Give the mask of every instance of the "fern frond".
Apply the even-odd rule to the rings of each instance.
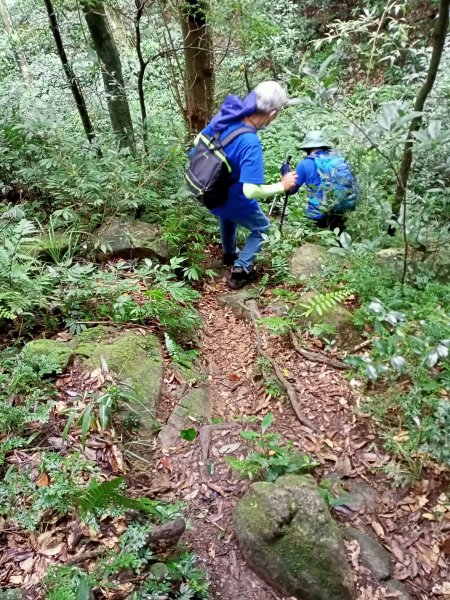
[[[314,296],[304,303],[299,303],[297,304],[305,309],[300,315],[301,316],[308,317],[315,313],[319,316],[321,316],[333,310],[337,305],[342,303],[352,292],[349,290],[338,290],[332,292],[320,293]]]
[[[75,592],[65,586],[63,587],[59,587],[52,590],[46,595],[46,600],[76,600],[76,596]]]
[[[155,503],[145,498],[139,498],[135,499],[125,496],[120,490],[124,483],[124,477],[119,477],[114,479],[102,482],[92,480],[87,488],[80,493],[74,500],[74,501],[80,512],[81,516],[98,515],[110,509],[116,509],[120,508],[140,511],[148,514],[157,515],[156,504],[160,507],[161,503]]]

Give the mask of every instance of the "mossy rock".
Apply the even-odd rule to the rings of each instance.
[[[107,222],[97,231],[93,237],[91,245],[97,260],[106,260],[110,258],[121,258],[125,259],[136,258],[154,258],[165,262],[169,260],[169,250],[167,242],[162,239],[161,229],[156,225],[137,220],[130,221],[123,218],[113,218]]]
[[[119,408],[118,417],[124,427],[128,427],[131,423],[138,429],[140,437],[147,439],[154,434],[156,425],[156,412],[161,393],[163,378],[163,361],[161,345],[157,337],[153,334],[141,335],[127,332],[112,339],[97,343],[90,357],[84,361],[85,366],[91,370],[102,367],[104,361],[119,380],[119,384],[127,393],[127,398]]]
[[[39,366],[44,360],[48,373],[61,373],[66,369],[73,355],[73,351],[67,343],[50,339],[37,339],[26,344],[22,351],[22,357],[30,363]]]
[[[286,596],[293,596],[302,600],[351,600],[354,596],[354,586],[340,531],[332,518],[315,481],[311,476],[288,475],[279,478],[275,483],[258,482],[251,485],[248,491],[238,503],[234,515],[235,532],[246,561],[262,578]]]
[[[69,344],[75,355],[81,356],[86,358],[90,358],[94,352],[98,344],[99,343],[110,338],[114,333],[114,328],[100,325],[98,326],[86,329],[77,335],[73,337]]]
[[[291,274],[297,279],[302,280],[306,279],[310,276],[321,272],[322,268],[326,261],[328,256],[328,252],[326,248],[315,244],[306,243],[295,250],[291,263]]]

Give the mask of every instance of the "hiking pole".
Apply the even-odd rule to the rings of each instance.
[[[284,201],[280,223],[279,230],[282,231],[288,200],[289,194],[289,192],[285,192],[284,197]],[[282,177],[283,176],[289,172],[290,172],[291,168],[290,162],[292,158],[293,157],[289,156],[286,159],[285,163],[283,163],[280,170],[281,170]]]

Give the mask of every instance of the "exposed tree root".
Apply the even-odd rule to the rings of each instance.
[[[255,300],[249,300],[246,303],[250,313],[252,322],[256,333],[258,353],[266,360],[270,363],[274,370],[276,376],[280,383],[285,389],[294,411],[300,423],[313,431],[317,431],[317,429],[313,423],[309,420],[303,412],[300,405],[297,394],[294,388],[287,380],[284,376],[282,371],[274,359],[265,352],[262,346],[261,334],[257,324],[257,320],[260,316],[258,306]]]
[[[353,367],[337,359],[303,349],[300,345],[295,335],[292,332],[290,337],[293,345],[297,353],[308,360],[314,362],[328,365],[336,369],[345,370],[349,370]]]

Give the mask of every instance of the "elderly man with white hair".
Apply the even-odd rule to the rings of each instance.
[[[264,184],[264,168],[262,147],[257,133],[274,120],[287,101],[286,92],[277,81],[263,81],[243,100],[235,96],[228,96],[215,116],[201,133],[207,136],[218,136],[222,141],[235,130],[244,126],[246,130],[233,139],[225,148],[226,157],[231,168],[230,183],[225,202],[216,208],[211,208],[211,213],[217,216],[219,221],[224,264],[233,267],[228,282],[231,289],[239,289],[257,278],[253,266],[255,259],[263,244],[262,234],[269,229],[270,223],[258,204],[258,200],[289,192],[296,185],[297,177],[295,171],[284,175],[278,183],[268,185]],[[236,240],[236,233],[238,225],[250,231],[244,246],[239,252]]]

